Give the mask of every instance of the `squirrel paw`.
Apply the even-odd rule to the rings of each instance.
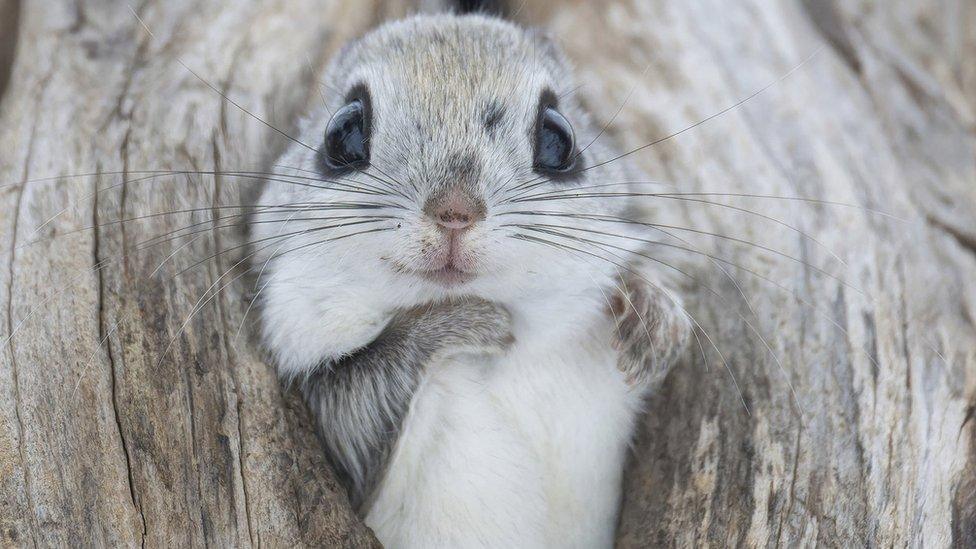
[[[631,273],[622,276],[610,300],[610,313],[615,325],[612,344],[620,353],[618,367],[623,374],[628,385],[656,386],[662,382],[686,344],[691,331],[691,323],[678,298],[666,290]]]
[[[428,341],[436,341],[439,348],[470,350],[481,352],[502,352],[515,341],[511,331],[511,318],[509,312],[498,304],[478,299],[465,299],[460,301],[454,301],[422,306],[401,313],[401,319],[408,318],[415,336]]]

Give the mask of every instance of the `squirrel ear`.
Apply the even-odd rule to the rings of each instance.
[[[473,13],[503,17],[506,15],[505,2],[502,0],[454,0],[451,3],[455,5],[456,13],[461,14],[469,14]]]

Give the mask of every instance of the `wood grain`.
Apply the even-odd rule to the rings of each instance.
[[[674,274],[701,330],[699,340],[648,406],[627,474],[619,546],[974,546],[976,537],[976,63],[976,6],[966,0],[673,2],[629,0],[599,3],[515,1],[518,20],[548,29],[576,63],[584,101],[619,146],[628,150],[689,127],[770,86],[733,110],[634,155],[652,179],[674,185],[677,195],[648,203],[692,251],[660,255],[689,276]],[[22,2],[17,23],[15,64],[0,106],[0,465],[0,544],[14,546],[365,546],[376,542],[351,511],[326,464],[301,402],[281,386],[241,325],[251,287],[242,275],[242,230],[226,208],[252,199],[257,182],[232,176],[176,175],[146,179],[145,169],[265,170],[286,140],[224,100],[187,69],[195,71],[237,103],[287,132],[317,94],[322,67],[341,44],[377,23],[412,11],[410,2],[277,0],[246,3],[170,0],[136,6],[151,36],[122,2]],[[194,223],[199,234],[140,247],[139,242]]]
[[[856,207],[746,197],[686,196],[741,208],[736,210],[693,201],[670,200],[672,224],[737,238],[784,252],[795,260],[735,241],[679,231],[691,247],[727,260],[725,273],[701,255],[687,252],[670,259],[695,279],[683,278],[690,310],[722,352],[738,385],[737,391],[717,351],[704,340],[705,360],[695,348],[650,404],[629,471],[620,532],[621,547],[723,545],[766,546],[971,546],[976,542],[973,409],[976,404],[976,161],[969,59],[976,55],[972,34],[976,14],[969,2],[837,3],[633,2],[597,8],[588,3],[541,17],[580,65],[584,96],[606,121],[634,87],[635,93],[611,126],[612,135],[630,149],[691,125],[773,83],[769,89],[728,113],[638,155],[651,178],[675,184],[675,192],[763,194],[842,202]]]
[[[203,170],[261,169],[283,145],[266,127],[231,107],[182,65],[181,61],[262,118],[287,127],[315,94],[314,74],[337,47],[374,23],[371,8],[353,9],[334,3],[286,0],[262,3],[150,2],[139,9],[152,37],[121,2],[52,2],[22,6],[17,62],[0,117],[3,181],[20,183],[2,188],[4,268],[0,272],[5,334],[17,331],[3,349],[0,385],[0,534],[5,543],[47,546],[369,545],[373,537],[354,516],[329,470],[302,407],[282,391],[273,372],[245,340],[233,338],[244,311],[239,293],[219,293],[191,315],[201,297],[233,277],[241,253],[230,253],[177,274],[206,256],[240,244],[240,230],[207,230],[199,235],[140,249],[139,242],[190,224],[226,215],[217,206],[240,204],[251,181],[231,177],[181,176],[145,180],[139,171],[172,168]],[[112,224],[118,220],[192,208],[198,211]],[[37,181],[33,178],[88,173],[102,175]],[[172,254],[169,267],[151,273]]]

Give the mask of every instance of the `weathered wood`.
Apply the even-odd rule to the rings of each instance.
[[[661,255],[695,279],[675,275],[703,334],[648,407],[628,474],[619,545],[880,545],[976,545],[976,97],[976,5],[966,0],[680,2],[628,0],[604,3],[515,1],[518,19],[550,29],[576,62],[585,102],[623,149],[634,148],[700,121],[775,81],[769,89],[722,116],[635,155],[651,177],[686,192],[803,196],[857,207],[772,199],[708,195],[658,198],[672,224],[746,240],[794,256],[795,260],[746,243],[675,229],[687,246],[738,265],[723,264],[690,252]],[[354,518],[322,458],[301,404],[280,386],[245,334],[236,338],[250,287],[237,280],[190,316],[201,296],[240,275],[240,249],[173,276],[202,258],[241,243],[240,228],[214,229],[112,260],[148,237],[229,214],[218,207],[246,201],[253,186],[232,177],[182,176],[138,181],[142,169],[263,170],[284,144],[280,136],[225,102],[177,61],[181,60],[241,105],[288,132],[306,103],[317,100],[315,78],[336,47],[376,22],[408,12],[405,1],[352,3],[281,0],[234,5],[168,0],[137,8],[156,38],[150,38],[123,3],[25,2],[20,11],[17,60],[0,109],[0,182],[17,184],[0,187],[0,327],[0,337],[18,329],[0,355],[0,541],[13,545],[136,545],[358,545],[372,543],[370,533]],[[192,207],[203,210],[78,231],[100,222]],[[102,176],[23,183],[31,178],[92,172]],[[751,210],[765,217],[701,201]]]
[[[316,94],[313,75],[340,45],[375,22],[372,7],[297,0],[258,3],[150,2],[139,9],[155,38],[149,36],[123,2],[28,2],[22,7],[17,60],[0,119],[1,181],[22,183],[2,188],[4,269],[0,275],[5,333],[18,329],[10,344],[3,345],[0,373],[0,534],[5,543],[49,546],[108,545],[193,546],[370,544],[371,533],[355,519],[326,465],[301,407],[284,396],[273,372],[244,341],[233,338],[244,311],[240,297],[222,293],[189,319],[195,303],[242,254],[230,254],[175,277],[178,271],[218,250],[238,245],[241,231],[215,230],[135,252],[138,241],[226,212],[210,206],[241,203],[248,180],[192,176],[140,180],[139,170],[176,168],[206,170],[256,169],[283,146],[267,128],[223,103],[213,91],[179,64],[180,59],[259,116],[287,126]],[[97,223],[192,207],[204,210],[81,231]],[[23,183],[32,178],[93,172],[105,175]],[[186,243],[190,242],[157,277],[151,271]]]
[[[620,532],[621,546],[723,544],[865,546],[972,546],[976,541],[973,408],[976,403],[976,182],[972,65],[976,52],[976,10],[971,2],[783,2],[633,2],[601,9],[582,3],[547,20],[580,65],[585,95],[594,110],[608,120],[633,85],[636,91],[610,129],[629,148],[700,121],[784,75],[825,42],[827,47],[783,81],[729,113],[638,155],[651,177],[676,184],[676,192],[747,193],[805,197],[850,203],[891,213],[904,221],[853,208],[763,199],[696,197],[761,212],[807,232],[810,238],[759,217],[698,202],[671,201],[679,225],[741,238],[783,251],[845,279],[846,285],[807,266],[750,246],[700,235],[681,233],[694,246],[757,272],[789,290],[784,291],[744,270],[725,264],[758,315],[751,315],[730,279],[706,259],[688,254],[673,259],[700,282],[686,282],[691,311],[725,355],[751,414],[746,412],[717,353],[705,342],[706,362],[696,348],[650,405],[629,475]],[[781,369],[743,317],[763,335],[782,364]],[[847,267],[822,249],[832,249]]]

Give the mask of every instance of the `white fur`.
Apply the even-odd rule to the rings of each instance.
[[[641,398],[625,385],[616,367],[617,355],[609,346],[610,325],[599,311],[601,296],[581,296],[579,300],[560,302],[560,316],[540,315],[531,310],[515,310],[517,343],[504,357],[463,355],[446,357],[435,365],[415,398],[388,473],[365,521],[388,547],[611,547],[619,502],[623,460]]]
[[[343,356],[372,342],[396,309],[457,296],[475,296],[504,305],[513,315],[515,343],[503,356],[460,354],[438,357],[415,396],[386,475],[373,498],[366,519],[382,541],[391,547],[607,547],[612,546],[625,453],[641,403],[640,389],[629,389],[617,368],[606,295],[613,290],[620,263],[632,259],[618,253],[602,254],[611,261],[514,239],[503,224],[546,222],[533,216],[503,214],[528,209],[626,216],[624,201],[555,201],[542,206],[504,203],[496,190],[533,179],[530,133],[542,88],[548,87],[561,96],[560,109],[575,126],[579,143],[586,146],[599,134],[572,98],[574,85],[557,51],[547,41],[508,24],[480,17],[440,17],[411,19],[381,28],[343,54],[330,69],[330,86],[339,93],[304,123],[300,140],[318,146],[330,113],[342,104],[342,92],[359,81],[369,85],[376,119],[372,147],[373,165],[387,177],[421,192],[412,200],[392,196],[385,199],[406,209],[390,211],[399,218],[374,225],[390,230],[315,244],[325,236],[349,234],[366,227],[353,226],[322,233],[299,234],[255,254],[255,265],[266,265],[261,301],[263,339],[285,377],[299,376],[323,361]],[[438,152],[477,151],[488,218],[466,233],[467,259],[480,275],[472,282],[452,290],[421,279],[408,271],[424,263],[423,249],[438,233],[419,210],[438,167]],[[270,183],[260,202],[265,205],[359,199],[339,191]],[[313,154],[296,144],[279,161],[282,176],[307,176],[315,167]],[[621,161],[590,171],[582,185],[636,180]],[[486,99],[504,101],[505,116],[493,140],[480,129]],[[255,224],[255,242],[282,232],[281,223]],[[588,159],[608,159],[614,154],[599,141],[586,152]],[[297,217],[284,231],[309,230],[322,224]],[[607,230],[607,226],[575,219],[571,224]],[[533,192],[548,192],[562,187],[548,182]],[[633,242],[614,240],[615,245],[637,250]],[[414,125],[423,124],[428,133],[418,138]],[[359,173],[357,181],[378,184]],[[631,228],[625,225],[612,229],[622,234]]]

